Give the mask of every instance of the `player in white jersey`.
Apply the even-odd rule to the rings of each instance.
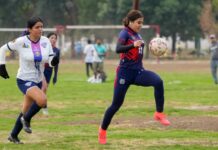
[[[56,66],[59,62],[56,56],[53,55],[53,50],[50,42],[47,37],[42,36],[43,28],[43,21],[38,17],[34,17],[27,21],[28,34],[24,36],[20,37],[13,41],[7,43],[0,48],[0,76],[6,79],[9,78],[5,65],[5,56],[6,50],[17,51],[19,55],[19,67],[17,75],[17,84],[19,88],[24,95],[24,100],[22,110],[17,119],[14,127],[8,138],[8,140],[17,144],[22,144],[19,139],[18,135],[23,128],[26,133],[32,133],[30,125],[31,119],[42,107],[46,106],[47,101],[46,96],[42,90],[41,91],[42,82],[44,67],[45,62],[47,62],[52,66]]]

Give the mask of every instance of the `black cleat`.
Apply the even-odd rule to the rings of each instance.
[[[20,141],[18,137],[12,137],[12,136],[11,134],[8,138],[9,141],[14,143],[17,144],[24,144],[24,143]]]
[[[30,122],[27,122],[22,115],[21,119],[20,119],[23,126],[24,131],[28,133],[32,133],[31,127],[30,126]]]

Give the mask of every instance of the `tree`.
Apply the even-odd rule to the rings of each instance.
[[[176,38],[179,35],[183,41],[188,40],[193,38],[194,37],[198,37],[202,34],[201,33],[199,22],[199,16],[201,9],[202,2],[198,0],[191,0],[187,1],[181,0],[174,1],[176,0],[144,0],[143,3],[144,8],[140,7],[146,15],[145,19],[148,24],[159,24],[161,28],[161,35],[166,37],[171,36],[173,41],[172,44],[172,54],[176,53],[175,52],[175,48]]]

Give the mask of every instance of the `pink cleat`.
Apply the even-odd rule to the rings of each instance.
[[[156,112],[154,114],[154,119],[158,121],[163,125],[167,126],[171,124],[170,123],[168,119],[167,121],[166,115],[164,113]]]
[[[99,129],[98,140],[100,144],[106,144],[106,133],[107,135],[106,131],[107,130],[105,130],[100,127]]]

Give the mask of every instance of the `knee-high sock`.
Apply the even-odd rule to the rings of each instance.
[[[42,108],[39,106],[38,106],[36,102],[34,102],[28,111],[29,112],[26,112],[25,116],[24,114],[24,119],[29,122],[30,122],[32,117],[38,112],[40,112],[38,111]]]
[[[13,129],[11,133],[11,134],[13,137],[17,137],[21,130],[22,130],[22,126],[23,127],[21,122],[20,119],[23,115],[24,114],[20,113],[19,116],[18,116]]]

